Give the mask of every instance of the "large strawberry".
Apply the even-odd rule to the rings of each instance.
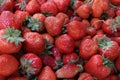
[[[23,36],[25,40],[23,46],[24,44],[24,48],[26,52],[31,52],[39,54],[44,51],[45,47],[45,41],[42,36],[42,35],[36,32],[26,32]]]
[[[59,19],[59,18],[52,16],[50,16],[46,18],[45,21],[45,26],[47,30],[48,33],[53,36],[59,36],[57,35],[61,34],[62,30],[62,27],[64,23],[64,20],[63,19]]]
[[[18,68],[19,63],[16,58],[10,55],[2,54],[4,55],[0,55],[0,75],[7,76],[9,76],[15,72]]]
[[[70,22],[67,26],[67,31],[70,36],[74,39],[76,40],[80,39],[84,37],[86,33],[86,27],[82,22],[78,21],[74,21]]]
[[[41,71],[42,65],[41,59],[36,55],[33,53],[28,53],[24,55],[20,58],[20,61],[22,72],[25,72],[28,76],[31,75],[35,75],[39,73]]]
[[[61,53],[66,53],[64,54],[71,53],[74,49],[74,45],[75,47],[74,41],[68,34],[64,34],[60,36],[56,39],[55,44],[57,48],[58,48]]]
[[[56,77],[56,76],[53,70],[48,66],[44,67],[40,74],[38,78],[38,80],[57,80]]]
[[[8,28],[0,30],[0,54],[11,54],[19,52],[22,46],[21,42],[25,41],[24,40],[21,36],[20,38],[21,33],[22,32],[13,28],[8,27]]]

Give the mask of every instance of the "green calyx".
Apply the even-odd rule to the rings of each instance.
[[[0,0],[0,6],[2,6],[6,1],[7,0]]]
[[[117,16],[116,19],[117,26],[118,24],[120,27],[120,16]]]
[[[16,4],[16,6],[18,6],[23,12],[25,9],[27,4],[27,0],[22,0],[21,3]]]
[[[33,31],[38,31],[42,28],[40,27],[43,26],[43,23],[40,22],[39,19],[37,19],[30,17],[26,17],[25,21],[24,22],[24,26],[26,26],[32,30]]]
[[[111,48],[113,45],[112,41],[104,35],[102,38],[97,38],[98,42],[98,46],[103,49],[107,50]]]
[[[116,73],[116,71],[117,71],[115,66],[114,63],[107,58],[104,57],[104,55],[102,55],[103,62],[103,66],[104,65],[110,68],[110,69],[114,69]]]
[[[46,12],[47,11],[42,11],[40,12],[44,14],[44,15],[48,17],[48,16],[52,16],[52,13]]]
[[[21,33],[22,32],[16,29],[13,28],[15,27],[10,28],[9,26],[8,28],[4,30],[5,35],[2,36],[2,38],[6,39],[8,42],[15,43],[16,46],[20,45],[18,44],[20,43],[24,41],[24,40],[21,36],[20,38]]]

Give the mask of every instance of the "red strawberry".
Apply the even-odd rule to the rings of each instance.
[[[37,0],[40,5],[40,6],[46,2],[48,0]]]
[[[25,41],[24,40],[21,36],[20,38],[21,33],[22,32],[13,28],[8,27],[8,28],[0,30],[0,54],[13,54],[19,52],[22,46],[21,42]]]
[[[57,35],[61,34],[62,30],[62,27],[64,23],[64,20],[62,19],[57,18],[53,16],[49,16],[51,17],[47,17],[45,21],[45,26],[47,30],[48,33],[53,36],[59,36]]]
[[[19,63],[18,62],[16,58],[10,55],[8,55],[2,54],[4,55],[0,55],[0,75],[7,76],[9,76],[15,72],[18,68]]]
[[[83,19],[82,22],[86,27],[90,27],[90,23],[87,19]]]
[[[67,26],[67,31],[68,33],[73,39],[78,40],[84,37],[86,33],[86,27],[82,22],[78,21],[74,21],[70,22]]]
[[[44,51],[45,47],[45,41],[42,36],[42,35],[36,32],[28,32],[23,35],[23,36],[25,40],[24,43],[24,48],[26,52],[31,52],[39,54]]]
[[[38,78],[38,80],[57,80],[56,77],[56,76],[53,70],[48,66],[44,67],[40,74]]]
[[[115,64],[118,71],[120,71],[120,53],[118,57],[116,60]]]
[[[29,80],[27,78],[23,77],[14,77],[12,78],[7,79],[9,80]]]
[[[58,79],[59,78],[74,78],[81,70],[81,66],[78,66],[74,64],[67,64],[63,66],[55,72]],[[69,73],[71,74],[68,74]]]
[[[63,62],[64,64],[75,63],[79,60],[79,58],[77,54],[73,52],[73,53],[68,54],[64,55],[63,56]]]
[[[85,73],[81,73],[78,79],[79,80],[94,80],[94,79],[89,73],[83,72]]]
[[[97,32],[95,28],[93,27],[87,27],[86,33],[91,36],[94,36]]]
[[[98,45],[91,39],[86,39],[82,40],[82,41],[80,45],[79,51],[81,51],[79,53],[82,58],[84,59],[88,59],[97,53],[98,47]]]
[[[30,14],[32,14],[40,12],[40,6],[37,0],[33,0],[29,1],[29,2],[26,6],[26,11]]]
[[[74,45],[75,47],[74,41],[68,34],[64,34],[60,36],[56,39],[55,44],[58,49],[61,53],[66,53],[64,54],[71,53],[74,49]]]
[[[120,0],[111,0],[112,4],[116,5],[120,5]]]
[[[117,76],[115,75],[110,75],[104,79],[101,80],[118,80]]]
[[[24,72],[28,75],[35,75],[39,73],[41,71],[42,65],[41,59],[36,55],[33,53],[28,53],[24,55],[20,58],[20,61],[21,67],[23,71],[21,72]]]
[[[5,77],[1,75],[0,76],[0,80],[5,80]]]
[[[56,4],[54,2],[48,1],[49,2],[45,2],[45,3],[41,5],[41,12],[45,14],[46,14],[46,16],[52,15],[56,15],[58,11]],[[49,6],[49,7],[48,8],[48,6]]]

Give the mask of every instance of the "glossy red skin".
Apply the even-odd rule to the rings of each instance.
[[[87,27],[87,30],[86,31],[88,35],[93,36],[97,33],[96,29],[93,27]]]
[[[98,20],[101,20],[98,18],[92,18],[92,20],[90,22],[92,26],[93,27],[97,30],[99,30],[102,26],[102,22]]]
[[[62,55],[58,49],[59,48],[53,47],[51,50],[52,54],[57,62],[59,60],[62,58]]]
[[[91,6],[88,4],[84,4],[80,6],[76,11],[76,12],[81,18],[85,18],[85,19],[89,17],[91,9]]]
[[[3,11],[7,10],[5,11],[13,11],[14,0],[6,0],[3,5],[0,6],[0,15]]]
[[[25,40],[23,44],[24,46],[25,51],[28,52],[32,52],[38,54],[39,54],[44,51],[45,47],[45,41],[42,36],[42,35],[36,32],[28,32],[24,34],[23,37]]]
[[[86,27],[82,22],[78,21],[73,21],[68,24],[66,29],[68,33],[74,40],[78,40],[84,37],[86,33]]]
[[[62,60],[64,64],[68,64],[73,62],[71,61],[73,61],[77,62],[78,58],[79,58],[77,54],[73,52],[74,53],[68,53],[70,54],[63,55],[63,60]]]
[[[13,27],[16,29],[18,29],[22,26],[19,26],[16,20],[16,18],[14,14],[12,12],[8,11],[3,11],[0,16],[0,31],[2,29],[6,29],[8,26]]]
[[[64,20],[64,24],[68,24],[70,21],[68,15],[64,14],[66,13],[61,13],[61,12],[57,14],[56,17]]]
[[[89,27],[90,26],[90,22],[86,19],[83,19],[82,22],[86,27]]]
[[[72,19],[72,21],[81,21],[83,19],[78,16],[73,16]]]
[[[27,78],[23,77],[14,77],[12,78],[7,79],[9,80],[29,80]]]
[[[119,72],[120,70],[120,53],[119,55],[115,62],[116,67]]]
[[[48,33],[53,36],[59,36],[57,35],[61,34],[62,30],[62,27],[64,23],[64,20],[63,19],[59,19],[59,18],[52,16],[50,16],[46,18],[45,21],[45,26]]]
[[[1,31],[0,29],[0,54],[14,54],[20,51],[20,50],[22,46],[22,44],[20,42],[18,46],[17,46],[13,43],[7,42],[7,40],[2,38],[3,35],[5,35],[4,30],[3,28]]]
[[[55,40],[55,44],[58,49],[61,53],[68,54],[66,53],[71,53],[74,49],[75,44],[73,39],[67,34],[64,34],[60,36]]]
[[[79,80],[94,80],[94,79],[89,73],[83,72],[85,73],[81,73],[78,79]]]
[[[55,62],[55,60],[52,56],[46,55],[41,55],[40,57],[44,66],[51,66],[49,67],[53,68],[57,66]]]
[[[76,76],[80,69],[80,67],[75,64],[67,64],[63,66],[55,72],[55,73],[58,79],[59,78],[74,78]],[[68,74],[69,73],[71,74]]]
[[[38,78],[38,80],[57,80],[56,76],[53,70],[48,66],[47,66],[45,67],[44,67],[40,74]]]
[[[0,55],[0,75],[6,76],[10,76],[12,74],[18,69],[19,63],[16,58],[10,55],[2,54],[4,55]]]
[[[75,2],[73,6],[76,11],[82,4],[83,6],[83,2],[79,0],[75,0]]]
[[[46,42],[46,44],[54,44],[54,39],[50,34],[46,33],[44,33],[43,35],[42,33],[43,38]]]
[[[37,13],[41,11],[40,8],[40,6],[37,0],[31,0],[31,2],[30,0],[26,6],[26,9],[25,10],[30,14],[32,14]]]
[[[70,0],[51,0],[49,1],[53,1],[56,5],[58,9],[58,12],[66,12],[68,8],[68,7],[70,4]]]
[[[110,75],[104,79],[101,80],[118,80],[116,75]]]
[[[23,22],[28,15],[29,17],[29,13],[25,11],[16,10],[15,13],[16,21],[18,25],[19,23],[20,28],[23,24]]]
[[[119,45],[120,47],[120,37],[110,37],[111,40],[116,41]]]
[[[22,36],[26,33],[29,32],[30,32],[32,31],[28,28],[24,26],[20,29],[22,29],[22,34],[21,32]]]
[[[40,5],[40,6],[46,2],[46,0],[37,0]]]
[[[83,59],[88,59],[97,53],[98,47],[98,45],[91,39],[85,39],[81,42],[79,50],[80,51],[79,54]]]
[[[29,74],[34,75],[38,74],[41,70],[42,68],[42,62],[40,58],[36,55],[33,53],[28,53],[24,55],[20,58],[20,64],[23,65],[26,63],[21,61],[24,59],[26,59],[29,63],[30,59],[32,62],[31,62],[29,67],[28,68],[30,67],[36,70],[32,73]],[[26,71],[25,70],[25,72],[26,72]]]
[[[117,42],[113,41],[112,42],[113,46],[107,50],[100,48],[98,49],[100,50],[98,50],[101,55],[104,54],[104,56],[111,60],[115,60],[117,57],[119,53],[119,46]],[[114,53],[114,54],[113,55],[113,53]]]
[[[51,1],[49,1],[41,5],[41,13],[43,11],[49,13],[53,15],[55,15],[59,12],[58,11],[57,7],[55,3]],[[48,6],[49,6],[49,7],[48,8]]]
[[[120,0],[111,0],[112,4],[116,5],[120,5]]]
[[[111,73],[111,69],[108,67],[103,65],[103,63],[102,56],[97,54],[97,55],[92,56],[87,63],[86,63],[84,67],[85,71],[99,79],[102,79],[106,77]],[[92,64],[92,65],[91,66],[91,64]]]

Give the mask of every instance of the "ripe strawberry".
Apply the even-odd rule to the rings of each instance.
[[[31,52],[39,54],[44,51],[45,47],[45,41],[42,36],[42,35],[36,32],[28,32],[23,35],[23,36],[25,40],[23,44],[25,46],[23,46],[26,52]]]
[[[111,40],[117,42],[119,45],[120,47],[120,37],[110,37]]]
[[[116,11],[115,14],[116,12],[116,16],[120,16],[120,6],[119,6]]]
[[[40,74],[38,78],[38,80],[57,80],[56,77],[56,76],[53,70],[48,66],[44,67]]]
[[[37,0],[40,6],[46,2],[46,0]]]
[[[101,80],[118,80],[117,76],[115,75],[110,75],[104,79]]]
[[[33,53],[28,53],[24,55],[20,58],[20,61],[22,72],[24,72],[28,75],[35,75],[39,73],[41,71],[42,65],[41,59],[36,55]]]
[[[79,0],[71,0],[71,5],[70,6],[73,10],[77,10],[82,4],[83,6],[83,1]]]
[[[80,66],[73,64],[67,64],[63,66],[55,72],[55,73],[58,79],[59,78],[74,78],[81,70],[82,69],[81,66]],[[68,74],[69,73],[71,74]]]
[[[66,53],[64,54],[71,53],[74,49],[74,45],[75,47],[74,41],[68,34],[64,34],[60,36],[56,39],[55,44],[58,49],[61,53]]]
[[[115,62],[116,67],[119,72],[120,70],[120,64],[119,66],[120,62],[120,53],[119,55]]]
[[[59,19],[59,18],[52,16],[50,16],[46,18],[45,21],[45,26],[47,30],[48,33],[53,36],[59,36],[57,35],[61,34],[62,30],[62,27],[64,23],[64,20],[63,19]]]
[[[82,22],[78,21],[74,21],[70,22],[67,26],[67,31],[70,36],[75,40],[78,40],[84,37],[86,33],[86,27]]]
[[[77,54],[73,52],[73,53],[68,54],[64,55],[63,56],[63,60],[62,60],[64,64],[74,63],[78,62],[79,58]]]
[[[24,40],[21,36],[20,38],[21,33],[22,32],[13,28],[8,27],[8,28],[0,30],[0,54],[13,54],[19,52],[22,46],[21,42],[25,41]]]
[[[81,73],[78,79],[79,80],[94,80],[94,79],[89,73],[83,72],[85,73]]]
[[[98,45],[91,39],[86,39],[82,40],[82,41],[80,45],[79,51],[81,51],[79,53],[82,58],[84,59],[88,59],[97,53],[98,47]]]
[[[86,27],[89,27],[90,26],[90,22],[86,19],[83,19],[82,22]]]
[[[18,23],[17,23],[15,15],[11,12],[9,11],[3,11],[0,16],[0,29],[5,29],[10,26],[10,27],[14,27],[15,29],[19,29],[21,26],[20,27]]]
[[[5,11],[13,11],[13,8],[14,0],[1,0],[0,3],[0,15],[3,11],[7,10]]]
[[[120,5],[120,0],[110,0],[112,4],[116,5]]]
[[[26,6],[26,11],[30,14],[32,14],[40,12],[40,6],[37,0],[33,0],[29,1],[29,2]]]
[[[41,12],[45,14],[47,16],[51,15],[55,15],[59,12],[58,11],[57,7],[55,3],[51,1],[47,1],[49,2],[45,2],[45,3],[41,5]],[[49,6],[49,7],[48,8],[48,6]]]
[[[10,55],[2,54],[4,55],[0,55],[0,75],[7,76],[9,76],[15,72],[18,68],[19,63],[18,62],[16,58]]]
[[[0,76],[0,80],[5,80],[5,77],[1,75]]]
[[[87,27],[86,32],[88,35],[93,36],[97,33],[96,29],[93,27]]]
[[[14,77],[12,78],[7,79],[9,80],[29,80],[27,78],[23,77]]]

